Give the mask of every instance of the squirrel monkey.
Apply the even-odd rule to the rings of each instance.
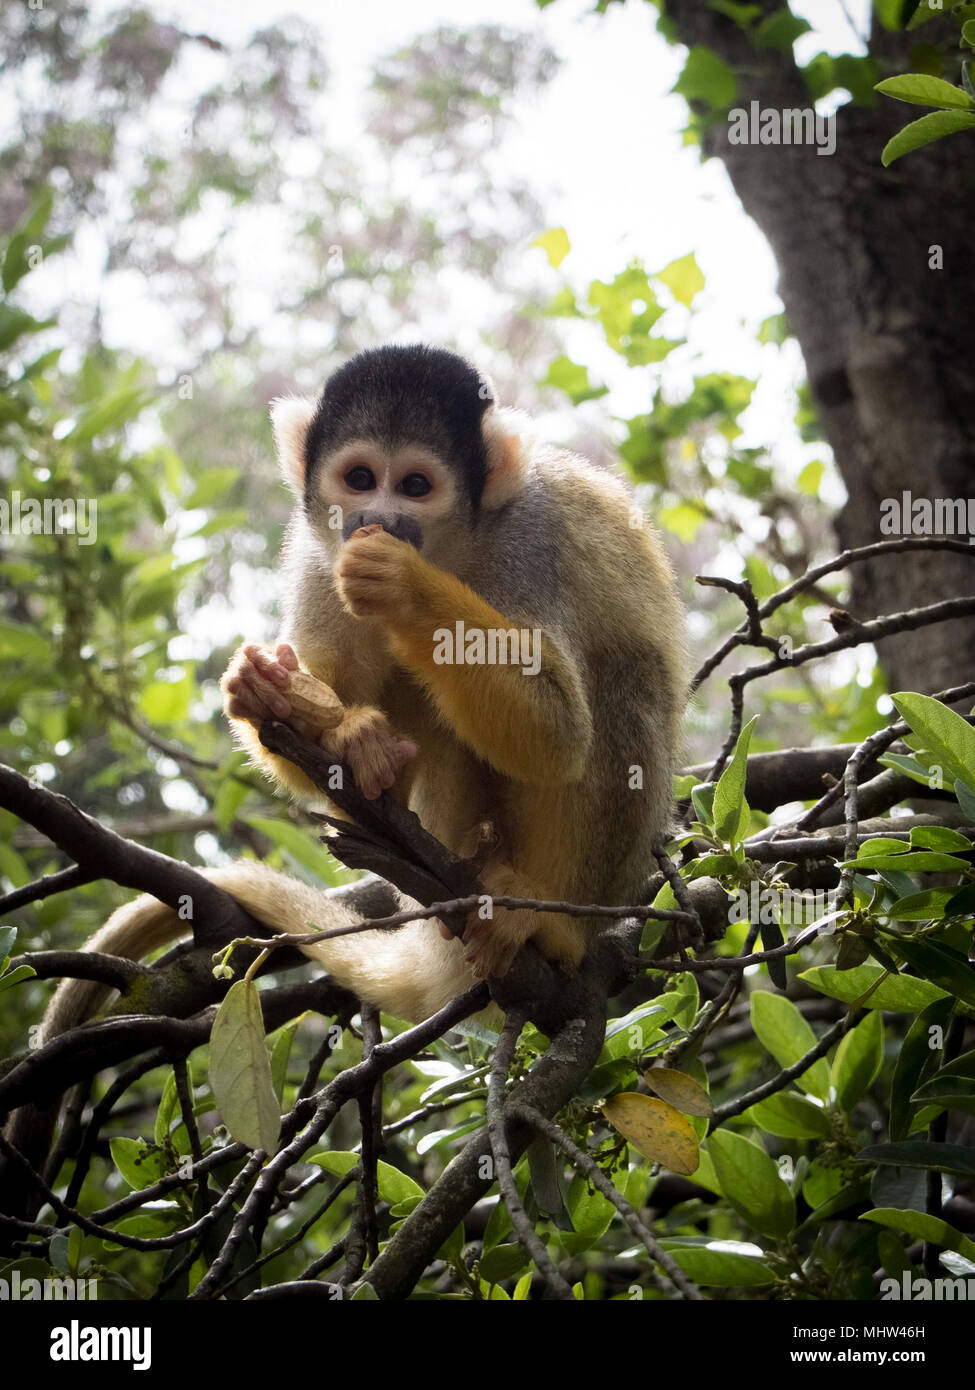
[[[262,748],[257,729],[267,715],[289,721],[347,763],[367,798],[388,789],[417,813],[424,826],[461,857],[490,842],[481,877],[489,893],[601,904],[634,902],[652,869],[651,842],[670,823],[671,783],[685,693],[683,621],[675,582],[659,541],[618,479],[577,456],[535,443],[522,416],[496,407],[490,382],[459,356],[423,346],[386,346],[356,355],[329,378],[318,400],[278,399],[271,412],[281,469],[297,500],[284,552],[286,611],[281,641],[273,647],[244,645],[222,679],[226,711],[238,740],[276,783],[301,796],[323,797],[294,765]],[[420,1021],[482,977],[503,975],[529,938],[550,958],[576,967],[601,926],[601,920],[496,908],[490,920],[472,912],[461,941],[430,918],[393,931],[339,937],[304,949],[361,998],[405,1020]],[[272,929],[300,932],[356,921],[352,911],[283,874],[252,863],[207,873]],[[137,957],[186,931],[169,908],[146,896],[120,909],[89,943],[90,949]],[[288,695],[297,672],[306,672],[333,689],[345,708],[341,724],[324,730],[293,707]],[[99,987],[67,980],[56,993],[43,1032],[50,1036],[87,1018]]]

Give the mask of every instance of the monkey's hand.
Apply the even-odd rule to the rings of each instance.
[[[392,787],[401,768],[417,754],[418,746],[411,740],[397,736],[392,730],[385,715],[373,707],[347,707],[342,723],[320,734],[319,742],[325,750],[349,765],[354,775],[357,788],[370,800],[378,798],[382,791]]]
[[[341,723],[346,713],[340,700],[328,686],[301,669],[294,649],[287,643],[280,643],[274,648],[248,643],[236,652],[221,681],[226,716],[231,719],[244,720],[256,728],[264,718],[273,717],[286,720],[300,733],[316,739],[323,730]]]
[[[411,544],[393,536],[376,524],[358,529],[343,547],[335,568],[335,577],[339,594],[346,607],[356,618],[406,619],[412,611],[414,591],[425,563]]]
[[[287,694],[292,674],[299,669],[298,658],[289,644],[279,643],[275,649],[257,644],[246,644],[235,652],[219,685],[224,697],[224,711],[228,718],[246,721],[256,727],[266,718],[291,719],[293,711]]]
[[[300,669],[297,656],[290,644],[280,642],[275,649],[248,643],[235,654],[221,682],[226,716],[258,727],[264,718],[273,717],[287,721],[300,733],[317,741],[325,750],[348,764],[359,788],[368,799],[376,799],[384,789],[391,788],[401,767],[418,753],[416,743],[394,735],[384,714],[370,707],[345,707],[328,687]]]

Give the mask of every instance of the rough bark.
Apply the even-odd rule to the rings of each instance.
[[[972,491],[975,451],[975,403],[968,354],[972,318],[971,231],[975,217],[975,181],[970,173],[975,144],[968,134],[935,143],[884,169],[879,156],[890,135],[924,112],[879,95],[874,107],[843,106],[838,113],[836,153],[825,157],[810,145],[730,144],[728,123],[720,120],[708,134],[706,149],[723,160],[738,196],[773,248],[780,270],[779,292],[804,355],[812,392],[849,496],[835,523],[844,548],[880,540],[881,501],[890,497],[963,498]],[[809,108],[809,91],[790,53],[755,47],[735,24],[700,0],[682,0],[668,6],[682,42],[714,49],[738,75],[738,107]],[[957,554],[931,552],[879,558],[852,571],[851,610],[861,620],[975,590],[975,562]],[[975,668],[975,624],[964,618],[884,639],[877,649],[892,689],[936,690]],[[869,47],[885,76],[910,70],[909,54],[920,35],[887,33],[875,23]],[[950,21],[935,20],[922,31],[927,42],[958,33]],[[942,248],[944,269],[928,268],[934,247]],[[779,8],[779,0],[762,0],[767,11]]]

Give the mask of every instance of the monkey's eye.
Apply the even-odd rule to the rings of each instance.
[[[375,478],[371,471],[365,466],[357,466],[349,471],[345,476],[344,482],[353,490],[359,492],[366,492],[375,486]]]
[[[400,484],[400,489],[406,497],[417,498],[425,496],[432,490],[432,485],[426,477],[418,472],[405,476]]]

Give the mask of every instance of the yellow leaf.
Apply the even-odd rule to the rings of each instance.
[[[648,1087],[658,1096],[684,1114],[688,1115],[710,1117],[712,1113],[712,1107],[708,1094],[698,1082],[688,1075],[675,1069],[660,1067],[654,1067],[644,1072],[644,1079]]]
[[[698,266],[694,254],[690,253],[671,263],[657,274],[657,278],[665,284],[680,303],[689,306],[696,295],[705,285],[705,278]]]
[[[557,268],[565,258],[569,251],[570,247],[569,239],[564,228],[558,227],[549,230],[538,237],[532,244],[544,250],[552,267]]]
[[[689,1176],[695,1172],[699,1164],[698,1140],[688,1119],[665,1101],[631,1092],[612,1097],[604,1103],[602,1110],[609,1123],[641,1153],[651,1161],[660,1163],[675,1174]]]

